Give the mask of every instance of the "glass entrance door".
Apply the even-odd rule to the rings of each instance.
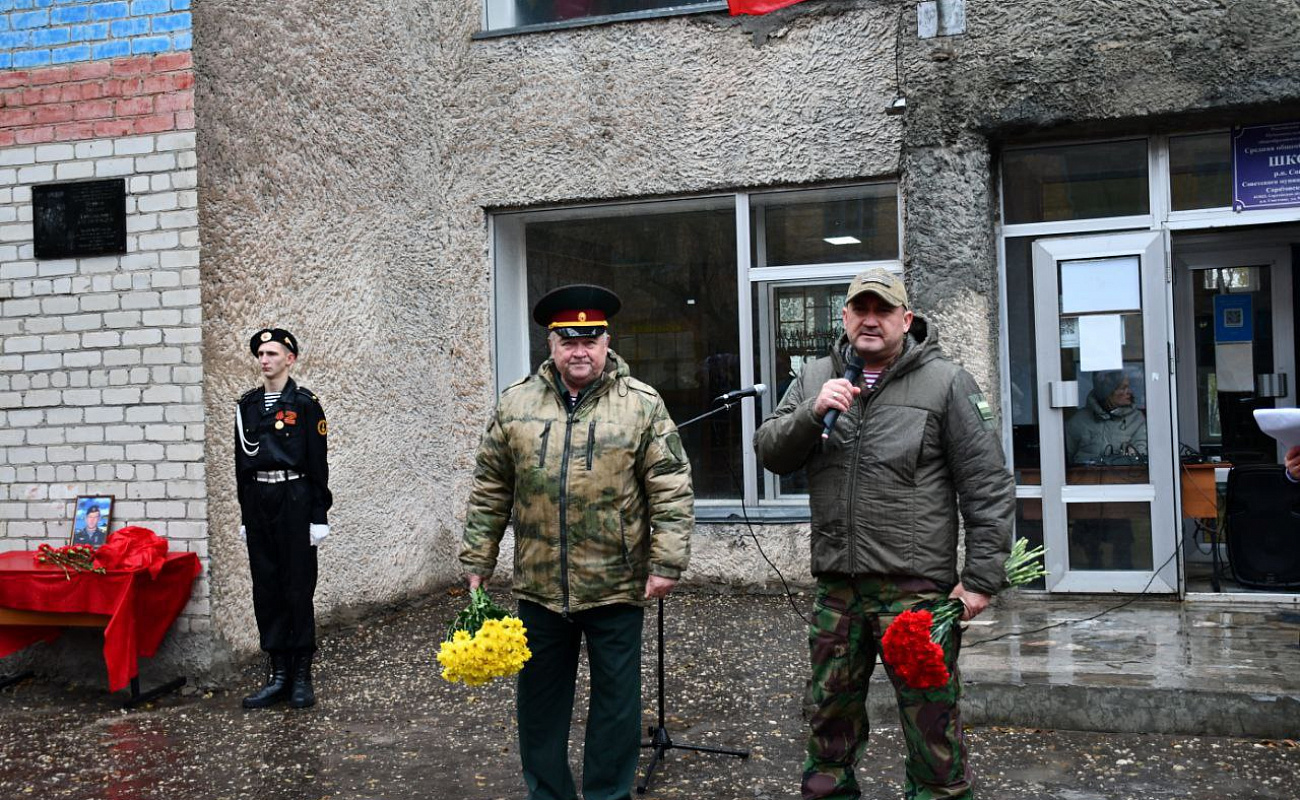
[[[1048,591],[1173,593],[1177,590],[1176,535],[1172,478],[1175,460],[1172,437],[1165,260],[1161,233],[1147,232],[1038,240],[1032,248],[1040,436],[1043,535],[1047,551]]]

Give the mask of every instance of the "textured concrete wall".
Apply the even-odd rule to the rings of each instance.
[[[968,35],[920,42],[909,36],[905,56],[909,146],[949,146],[964,130],[974,130],[1008,135],[1043,134],[1056,127],[1072,134],[1094,130],[1137,132],[1184,125],[1220,127],[1240,120],[1223,112],[1239,113],[1254,119],[1294,115],[1299,84],[1294,43],[1300,34],[1300,4],[1270,0],[1140,0],[1070,4],[1039,0],[1011,3],[994,0],[967,0]]]
[[[295,331],[306,345],[299,376],[321,396],[331,419],[336,532],[323,549],[319,606],[326,612],[390,600],[452,579],[472,452],[492,400],[491,271],[485,209],[902,176],[908,278],[920,309],[934,319],[947,346],[993,392],[997,378],[993,165],[999,142],[1038,129],[1139,130],[1183,118],[1223,124],[1216,114],[1229,108],[1276,108],[1295,99],[1295,10],[1276,3],[1149,0],[1081,4],[970,2],[966,37],[917,41],[912,2],[812,0],[765,18],[739,20],[711,14],[475,41],[479,9],[473,2],[234,3],[212,1],[194,9],[199,96],[208,453],[215,619],[230,646],[247,650],[254,637],[229,464],[230,401],[257,379],[243,345],[247,332],[274,321]],[[694,578],[747,584],[767,575],[731,528],[701,530]],[[760,528],[791,572],[799,572],[807,537],[796,525]],[[901,63],[909,109],[903,118],[881,113],[896,92],[895,63]]]

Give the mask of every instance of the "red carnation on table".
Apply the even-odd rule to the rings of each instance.
[[[944,687],[951,677],[945,664],[943,647],[931,640],[932,615],[929,610],[903,611],[887,628],[882,638],[883,658],[895,671],[910,689],[930,689]]]

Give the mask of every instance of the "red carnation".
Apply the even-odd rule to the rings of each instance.
[[[928,610],[901,612],[887,628],[882,638],[883,660],[891,666],[909,688],[918,689],[930,689],[944,687],[951,678],[945,664],[943,648],[931,639],[932,613]]]

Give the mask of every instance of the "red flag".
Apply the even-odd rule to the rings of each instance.
[[[730,15],[739,15],[743,14],[758,15],[765,14],[789,6],[802,0],[728,0]]]

